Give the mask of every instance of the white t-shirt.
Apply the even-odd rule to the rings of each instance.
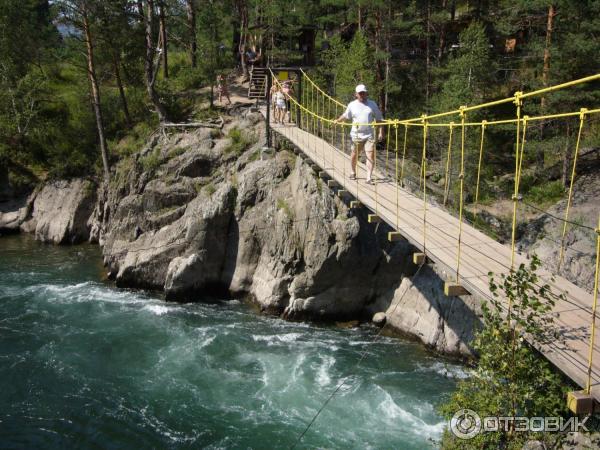
[[[364,103],[357,100],[355,100],[349,103],[343,115],[345,119],[350,120],[354,123],[362,125],[353,125],[350,135],[352,139],[361,140],[374,139],[374,133],[373,126],[364,124],[383,120],[382,114],[376,103],[368,98]]]

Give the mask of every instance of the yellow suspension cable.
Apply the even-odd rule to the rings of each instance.
[[[449,175],[450,177],[450,164],[452,152],[453,132],[454,122],[450,122],[449,135],[447,158],[445,173],[444,194],[443,203],[445,207],[447,200],[449,196],[450,180]]]
[[[426,185],[426,181],[424,176],[423,179],[423,253],[426,254],[426,236],[427,238],[426,229],[426,220],[427,204]],[[428,132],[428,128],[427,119],[423,118],[423,136],[422,159],[422,166],[423,170],[426,170],[426,152]]]
[[[387,179],[388,175],[388,164],[389,154],[390,134],[390,124],[388,124],[386,132],[386,151],[385,170],[385,176]]]
[[[520,144],[520,130],[521,120],[522,98],[522,92],[516,92],[514,96],[514,102],[516,106],[517,123],[516,132],[515,168],[514,192],[512,197],[513,205],[512,225],[511,238],[511,270],[514,270],[515,250],[516,226],[518,191],[519,160],[520,154],[519,150]],[[508,316],[510,319],[511,304],[509,298]]]
[[[476,186],[475,201],[475,205],[477,205],[479,197],[479,191],[480,179],[482,160],[484,144],[484,139],[486,124],[486,120],[482,121],[481,130],[480,148],[479,155]]]
[[[345,105],[334,98],[330,96],[319,88],[319,86],[301,69],[300,69],[303,75],[308,81],[312,85],[331,100],[337,104],[345,108]]]
[[[587,376],[587,380],[585,392],[589,395],[591,392],[591,378],[592,374],[593,352],[595,341],[595,328],[599,283],[600,261],[600,215],[599,213],[598,226],[596,230],[596,260],[594,284],[593,297],[591,328],[588,361]]]
[[[397,121],[394,122],[395,140],[395,175],[396,197],[396,230],[399,230],[399,189],[398,166],[398,125]]]
[[[373,123],[373,129],[375,140],[373,147],[373,161],[372,163],[373,167],[373,171],[371,175],[371,179],[372,179],[374,183],[375,195],[375,215],[378,216],[378,191],[377,187],[378,183],[375,180],[376,175],[377,171],[377,144],[376,146],[378,133],[376,122],[375,120]],[[368,167],[367,170],[368,172]]]
[[[405,160],[407,148],[407,143],[408,125],[404,123],[404,137],[403,150],[401,167],[400,178],[399,182],[405,183],[404,182],[404,170]]]
[[[459,224],[457,244],[457,257],[456,278],[456,282],[459,283],[461,255],[462,229],[462,221],[464,201],[464,169],[465,141],[465,128],[464,124],[466,115],[465,111],[466,107],[461,107],[460,117],[461,119],[461,144],[460,171],[459,178],[460,182],[459,211]]]
[[[523,116],[523,123],[522,138],[520,148],[519,166],[518,170],[517,183],[517,196],[519,195],[520,189],[520,183],[522,172],[522,165],[524,157],[524,151],[526,140],[527,128],[529,116]]]
[[[576,173],[576,167],[580,145],[583,127],[587,111],[586,107],[580,110],[579,127],[572,167],[570,183],[569,187],[567,204],[561,239],[560,253],[557,271],[559,273],[564,258],[565,248],[565,239],[567,230],[569,213],[571,204],[574,181]]]

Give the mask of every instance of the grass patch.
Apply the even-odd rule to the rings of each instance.
[[[216,188],[213,183],[208,183],[204,188],[208,196],[212,197],[212,195],[216,192]]]
[[[142,167],[145,172],[154,173],[160,166],[163,162],[160,153],[160,149],[156,148],[149,154],[145,157],[141,158],[140,163]]]
[[[142,148],[143,148],[153,131],[153,127],[148,123],[144,122],[140,122],[133,127],[133,129],[117,142],[109,143],[109,147],[114,149],[115,153],[120,156],[129,156],[137,152]]]
[[[293,218],[293,213],[290,207],[287,202],[283,199],[282,200],[281,198],[277,200],[277,210],[281,210],[285,213],[288,218]]]
[[[175,147],[168,152],[167,157],[169,159],[171,159],[179,156],[185,153],[189,149],[186,147]]]
[[[320,195],[323,191],[323,182],[321,178],[319,177],[318,176],[316,181],[317,187],[317,189]]]
[[[224,150],[224,154],[233,154],[239,156],[252,145],[258,141],[255,135],[241,130],[236,127],[231,128],[226,136],[232,141]]]
[[[560,180],[556,180],[544,184],[531,187],[525,195],[525,200],[536,204],[536,206],[541,205],[548,205],[554,203],[562,198],[565,194],[565,190]]]

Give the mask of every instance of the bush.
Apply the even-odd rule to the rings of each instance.
[[[561,199],[565,195],[565,190],[560,180],[555,180],[557,181],[548,182],[544,184],[532,187],[526,195],[526,200],[537,204],[538,205],[547,205],[555,202]]]
[[[228,132],[227,136],[231,141],[230,145],[224,149],[224,154],[229,154],[233,153],[237,156],[239,156],[252,145],[257,142],[256,136],[247,132],[243,131],[236,127],[234,127]]]
[[[160,150],[161,149],[157,148],[146,156],[141,158],[140,162],[142,167],[145,172],[153,173],[159,168],[163,161],[160,155]]]
[[[556,340],[553,324],[554,319],[549,313],[556,302],[548,284],[541,284],[536,272],[540,265],[539,259],[535,256],[528,267],[522,264],[517,270],[513,270],[497,283],[490,272],[489,286],[494,298],[483,306],[483,327],[476,335],[473,345],[479,356],[479,360],[471,378],[459,382],[457,389],[439,409],[448,420],[458,411],[465,409],[473,410],[482,418],[487,416],[502,417],[524,416],[528,417],[551,416],[562,416],[567,414],[565,396],[567,386],[563,379],[552,368],[547,360],[536,352],[525,340],[525,336],[533,337],[539,345]],[[442,440],[443,448],[471,449],[492,448],[521,449],[528,439],[549,439],[547,434],[503,431],[493,432],[483,432],[468,440],[456,438],[449,430],[445,430]],[[511,301],[512,309],[508,318],[505,313],[506,307],[504,298]]]

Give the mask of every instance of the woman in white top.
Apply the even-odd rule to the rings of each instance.
[[[275,122],[283,124],[286,113],[287,108],[286,107],[286,96],[281,90],[277,90],[274,95],[275,111]]]

